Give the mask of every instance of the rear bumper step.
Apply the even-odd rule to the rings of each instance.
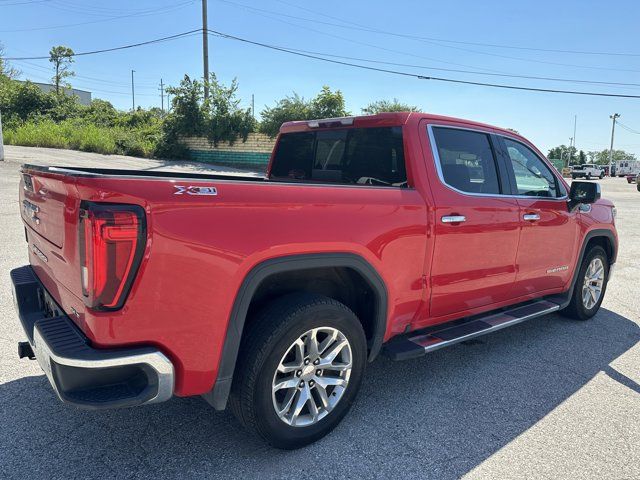
[[[403,360],[420,357],[430,352],[483,335],[550,313],[560,310],[565,302],[562,297],[556,297],[552,299],[539,300],[498,312],[490,312],[483,316],[476,316],[468,319],[455,321],[432,327],[422,332],[415,332],[393,339],[384,346],[384,354],[394,360]]]
[[[29,340],[28,345],[19,345],[19,355],[30,357],[34,355],[58,396],[63,402],[90,409],[114,408],[160,402],[172,398],[174,386],[174,371],[172,363],[163,353],[154,348],[144,347],[109,349],[95,349],[67,315],[47,316],[42,300],[45,296],[52,300],[29,265],[11,271],[14,299],[23,328]],[[63,311],[58,306],[57,311]]]

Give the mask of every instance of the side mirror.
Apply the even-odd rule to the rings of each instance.
[[[579,181],[572,181],[569,196],[569,209],[571,210],[579,204],[590,204],[594,203],[601,198],[601,188],[600,183]]]

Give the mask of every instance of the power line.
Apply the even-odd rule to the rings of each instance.
[[[636,83],[613,82],[590,80],[574,79],[550,77],[488,72],[482,72],[470,70],[454,69],[421,65],[383,61],[364,58],[331,54],[320,52],[290,48],[290,50],[299,52],[328,57],[339,58],[364,62],[396,66],[400,66],[425,69],[479,75],[538,80],[575,83],[621,86],[640,87],[640,84]]]
[[[638,131],[627,126],[619,121],[616,123],[624,129],[631,133],[638,134],[640,135],[640,131]]]
[[[203,30],[199,28],[190,31],[142,42],[109,48],[83,52],[74,53],[72,56],[74,57],[92,55],[96,54],[116,51],[133,48],[141,46],[163,42],[177,39],[201,32]],[[4,60],[12,61],[35,60],[41,60],[48,59],[51,57],[47,56],[16,57],[5,57]]]
[[[534,51],[553,53],[580,54],[585,55],[625,56],[639,57],[640,53],[616,52],[590,51],[563,49],[548,49],[535,47],[511,45],[491,43],[474,42],[446,39],[446,38],[418,36],[403,34],[396,34],[419,39],[465,45],[517,50]],[[345,20],[316,10],[310,9],[294,3],[287,2],[283,0],[275,0],[282,4],[312,13],[353,25],[365,28],[369,28],[373,31],[385,32],[372,27],[366,27],[365,25]]]
[[[10,3],[3,3],[5,2],[0,3],[0,6],[7,6],[22,5],[33,4],[49,2],[52,0],[29,0],[31,1],[26,1]]]
[[[96,20],[71,24],[50,26],[27,28],[4,30],[0,30],[0,33],[9,33],[26,32],[48,30],[63,28],[67,28],[87,25],[106,22],[126,18],[152,15],[168,13],[192,4],[197,0],[190,0],[175,5],[171,7],[166,7],[154,10],[147,13],[133,13]]]
[[[272,15],[289,18],[346,29],[359,30],[415,40],[443,47],[479,54],[520,61],[544,64],[567,67],[611,71],[636,72],[640,72],[640,70],[570,64],[540,60],[509,56],[495,53],[485,52],[447,45],[438,44],[437,41],[429,38],[377,29],[350,22],[341,21],[356,26],[349,26],[291,15],[259,8],[227,0],[217,0],[220,2],[249,10],[255,12],[262,12],[263,16],[274,19],[281,22],[290,24],[326,35],[371,46],[375,48],[383,48],[377,46],[355,41],[344,37],[341,37],[317,30],[310,29],[300,25],[269,16]],[[407,53],[395,51],[397,53]]]
[[[303,57],[310,58],[330,63],[343,65],[366,70],[403,76],[416,78],[422,80],[432,80],[453,83],[517,90],[552,93],[606,97],[627,98],[635,98],[640,99],[640,95],[636,95],[605,93],[539,88],[481,82],[448,78],[429,76],[425,76],[412,73],[357,64],[300,52],[285,48],[254,41],[232,35],[209,29],[209,33],[222,38],[230,39],[246,43]]]

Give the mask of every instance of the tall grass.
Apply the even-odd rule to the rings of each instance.
[[[126,129],[122,127],[103,127],[75,120],[67,120],[57,123],[50,120],[43,120],[39,121],[28,121],[4,132],[4,139],[6,144],[27,146],[69,149],[106,154],[117,154],[150,157],[153,153],[159,132],[148,129]]]

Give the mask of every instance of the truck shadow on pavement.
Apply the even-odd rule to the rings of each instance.
[[[311,446],[292,452],[274,450],[246,433],[229,412],[215,412],[200,398],[174,399],[166,403],[147,407],[90,413],[60,404],[43,376],[27,377],[0,385],[0,477],[5,478],[85,478],[262,477],[328,478],[415,477],[456,478],[462,476],[537,423],[601,372],[639,394],[640,386],[610,365],[640,340],[640,329],[636,323],[604,308],[592,321],[578,323],[554,314],[463,344],[433,353],[422,359],[398,363],[381,358],[369,366],[359,398],[350,414],[330,436]]]

